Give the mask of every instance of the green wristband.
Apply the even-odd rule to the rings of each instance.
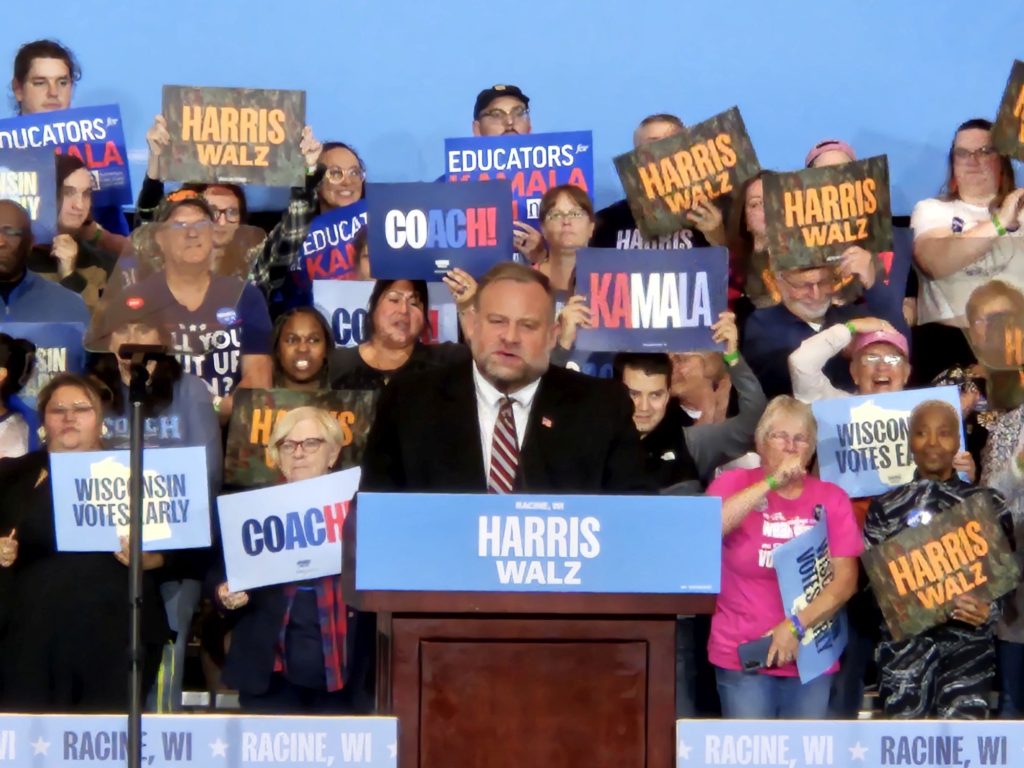
[[[1000,221],[997,214],[994,211],[991,215],[991,220],[999,236],[1004,236],[1007,234],[1007,230],[1003,226]]]
[[[858,332],[855,325],[854,325],[853,321],[845,321],[844,325],[850,332],[852,336],[857,336]]]
[[[768,475],[765,477],[765,481],[771,490],[774,491],[779,487],[778,481],[774,477],[773,475]]]
[[[730,353],[723,353],[722,357],[724,361],[731,367],[735,365],[739,360],[739,355],[738,350]]]

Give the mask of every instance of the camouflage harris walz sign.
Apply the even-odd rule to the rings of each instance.
[[[189,182],[252,184],[283,187],[301,186],[304,178],[304,161],[299,150],[301,132],[305,122],[305,91],[199,87],[165,85],[163,89],[162,111],[170,136],[170,145],[161,155],[161,175],[166,179]]]
[[[374,417],[378,392],[366,390],[324,390],[313,392],[302,392],[283,389],[242,389],[235,392],[233,409],[229,425],[224,465],[226,485],[237,487],[255,487],[268,485],[280,480],[280,473],[271,463],[266,450],[272,430],[279,419],[289,411],[302,406],[314,406],[327,411],[337,420],[342,432],[343,446],[336,469],[346,469],[360,464],[368,432]]]
[[[894,639],[901,640],[918,634],[947,620],[956,596],[971,594],[983,602],[993,601],[1016,588],[1020,580],[1020,569],[986,493],[974,493],[955,506],[928,519],[926,510],[919,510],[921,523],[866,551],[862,556],[862,561],[886,623]]]
[[[693,127],[615,158],[614,162],[637,225],[644,237],[649,239],[673,233],[692,225],[688,215],[690,210],[703,201],[710,200],[720,206],[735,193],[743,182],[760,171],[758,161],[738,108],[734,107]]]
[[[763,178],[763,198],[769,252],[773,269],[778,271],[835,265],[849,246],[859,246],[874,254],[892,250],[892,227],[887,157],[878,156],[841,165],[807,169],[790,173],[766,173]]]
[[[991,132],[993,145],[1000,154],[1024,160],[1024,62],[1017,60],[1013,64],[1003,97]]]

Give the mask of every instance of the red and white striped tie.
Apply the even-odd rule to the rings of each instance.
[[[513,399],[504,398],[500,407],[493,434],[488,482],[488,493],[508,494],[513,491],[518,463],[519,450],[513,411]]]

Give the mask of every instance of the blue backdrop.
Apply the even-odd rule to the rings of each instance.
[[[782,4],[751,0],[712,4],[671,0],[520,0],[510,3],[468,0],[422,3],[411,0],[309,0],[294,6],[271,0],[181,0],[163,5],[121,0],[87,3],[56,0],[46,3],[7,3],[0,55],[7,68],[20,42],[51,35],[73,47],[85,70],[74,104],[121,103],[136,189],[144,169],[146,128],[160,108],[160,86],[165,83],[307,89],[309,119],[319,137],[351,141],[365,157],[373,181],[431,180],[443,173],[443,138],[469,134],[475,94],[497,81],[517,83],[531,97],[534,131],[594,130],[597,204],[604,205],[622,196],[610,158],[629,148],[635,122],[650,112],[670,111],[692,124],[738,103],[764,168],[799,168],[808,148],[824,137],[844,137],[863,155],[889,153],[895,214],[908,214],[916,200],[935,194],[943,179],[944,157],[954,126],[970,116],[993,117],[1014,57],[1023,55],[1014,32],[1024,28],[1024,2],[993,0],[979,7],[948,0],[827,4],[806,0]]]

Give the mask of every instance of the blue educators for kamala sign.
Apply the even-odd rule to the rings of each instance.
[[[460,182],[497,179],[508,179],[511,183],[514,219],[539,225],[540,202],[544,194],[553,187],[568,184],[576,186],[593,196],[593,140],[591,131],[481,137],[451,138],[445,140],[445,165],[447,182]]]
[[[393,717],[311,717],[220,715],[146,715],[142,717],[141,764],[150,768],[168,768],[193,765],[205,768],[230,768],[241,765],[291,766],[310,765],[329,766],[358,765],[367,768],[397,768],[397,719]],[[72,765],[87,768],[128,764],[127,719],[124,715],[61,715],[0,715],[0,764],[10,768],[65,768]]]
[[[302,268],[308,280],[328,280],[351,279],[357,274],[355,239],[357,232],[367,224],[367,205],[364,199],[350,205],[333,209],[315,218],[310,224],[308,233],[302,245]]]
[[[113,552],[121,549],[120,538],[128,535],[130,526],[129,507],[130,485],[129,450],[88,452],[51,452],[49,456],[53,491],[53,507],[58,551],[95,552]],[[160,551],[210,546],[209,495],[205,448],[201,447],[150,448],[143,453],[143,551]]]
[[[817,451],[820,479],[837,484],[852,498],[875,496],[912,481],[916,467],[909,449],[909,416],[915,406],[927,400],[939,400],[949,403],[960,413],[959,393],[954,385],[815,401],[811,407],[817,423]],[[961,451],[965,443],[961,430]]]
[[[842,766],[848,768],[878,768],[900,766],[979,768],[983,766],[1016,766],[1024,748],[1024,730],[1018,721],[1007,720],[986,722],[955,720],[824,720],[814,721],[701,719],[676,721],[676,768],[704,768],[708,766],[778,766],[788,768],[818,768],[822,766]]]
[[[365,326],[370,297],[375,281],[343,280],[313,280],[313,304],[328,321],[336,344],[342,347],[354,347],[367,340]],[[423,343],[458,342],[458,313],[451,291],[442,283],[428,283],[428,312],[429,328],[424,328]]]
[[[783,606],[788,615],[799,613],[818,597],[824,588],[832,580],[831,560],[827,536],[827,519],[823,517],[814,527],[779,546],[773,552],[773,564],[778,577]],[[822,675],[838,662],[847,641],[847,623],[845,611],[841,609],[833,618],[812,627],[808,627],[797,653],[797,665],[801,682],[806,683]]]
[[[0,323],[0,333],[30,341],[36,346],[35,365],[32,374],[19,393],[22,400],[27,405],[34,408],[39,391],[57,374],[68,372],[78,373],[83,370],[85,361],[83,342],[85,327],[80,323]]]
[[[712,340],[711,326],[727,308],[728,255],[725,248],[714,247],[674,251],[632,251],[626,258],[621,250],[609,249],[581,249],[577,255],[577,293],[587,297],[591,313],[592,327],[579,329],[576,347],[586,351],[677,352],[723,348]]]
[[[714,594],[719,591],[721,560],[721,499],[710,497],[659,497],[360,493],[358,498],[356,588],[363,590]]]
[[[110,207],[133,203],[121,115],[118,105],[103,105],[18,116],[0,121],[0,150],[12,149],[49,148],[51,153],[67,153],[81,159],[94,179],[93,207]]]
[[[354,468],[306,480],[218,497],[218,511],[228,584],[232,591],[236,591],[339,574],[342,566],[342,527],[359,482],[360,468]]]
[[[368,184],[366,188],[368,207],[368,240],[372,274],[375,279],[415,279],[434,280],[455,268],[460,268],[478,278],[496,263],[507,260],[512,252],[511,188],[507,180],[456,184],[413,183],[393,184]]]
[[[51,243],[55,232],[57,217],[56,160],[52,150],[43,148],[13,149],[0,147],[0,199],[15,201],[28,212],[34,241],[38,243]]]

